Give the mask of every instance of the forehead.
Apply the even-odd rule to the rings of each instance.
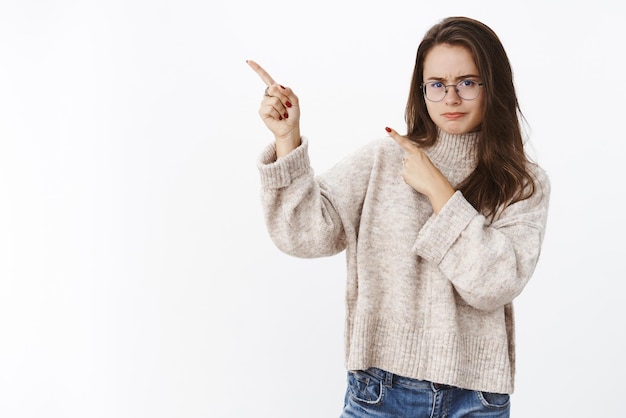
[[[424,71],[423,76],[424,80],[434,78],[448,80],[454,80],[469,75],[479,76],[478,69],[469,50],[463,46],[444,44],[440,44],[433,47],[426,55],[424,62]]]

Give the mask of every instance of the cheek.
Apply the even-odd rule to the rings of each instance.
[[[435,110],[437,104],[426,100],[426,106],[429,117],[430,115],[431,120],[434,120],[436,115],[437,114]]]
[[[476,120],[482,121],[484,118],[484,101],[481,96],[475,100],[471,102],[471,111],[473,115],[473,119]]]
[[[471,123],[470,131],[480,130],[484,120],[484,110],[482,106],[478,106],[480,107],[477,107],[474,113]]]

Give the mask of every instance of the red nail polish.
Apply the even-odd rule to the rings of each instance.
[[[282,120],[283,118],[283,117],[279,115],[279,120]]]
[[[288,118],[288,114],[286,111],[283,116],[284,116],[285,119]]]
[[[292,106],[292,104],[288,101],[286,101],[285,105],[287,106],[285,107],[291,108]]]
[[[392,129],[388,127],[385,127],[385,130],[389,133],[393,132],[392,131]]]
[[[279,86],[283,89],[287,89],[282,85]]]

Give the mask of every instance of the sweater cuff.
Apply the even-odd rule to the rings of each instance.
[[[457,239],[470,222],[478,213],[474,207],[466,200],[460,191],[456,191],[438,214],[433,214],[427,221],[420,231],[413,248],[413,251],[422,257],[434,263],[439,264],[449,249]]]
[[[308,153],[308,140],[302,136],[300,145],[288,154],[282,157],[277,159],[275,143],[268,144],[259,157],[257,161],[257,167],[260,174],[262,187],[266,189],[274,189],[286,187],[296,178],[306,173],[310,172],[311,168]]]

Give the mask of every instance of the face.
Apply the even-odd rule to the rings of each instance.
[[[424,83],[435,82],[438,87],[448,84],[446,96],[440,101],[434,102],[425,98],[426,105],[429,115],[435,124],[444,131],[453,134],[462,134],[479,130],[483,119],[483,108],[484,96],[483,87],[478,87],[479,93],[475,99],[467,100],[460,97],[455,87],[461,80],[469,80],[481,83],[480,75],[469,51],[465,47],[441,44],[432,48],[425,57],[423,77]]]

